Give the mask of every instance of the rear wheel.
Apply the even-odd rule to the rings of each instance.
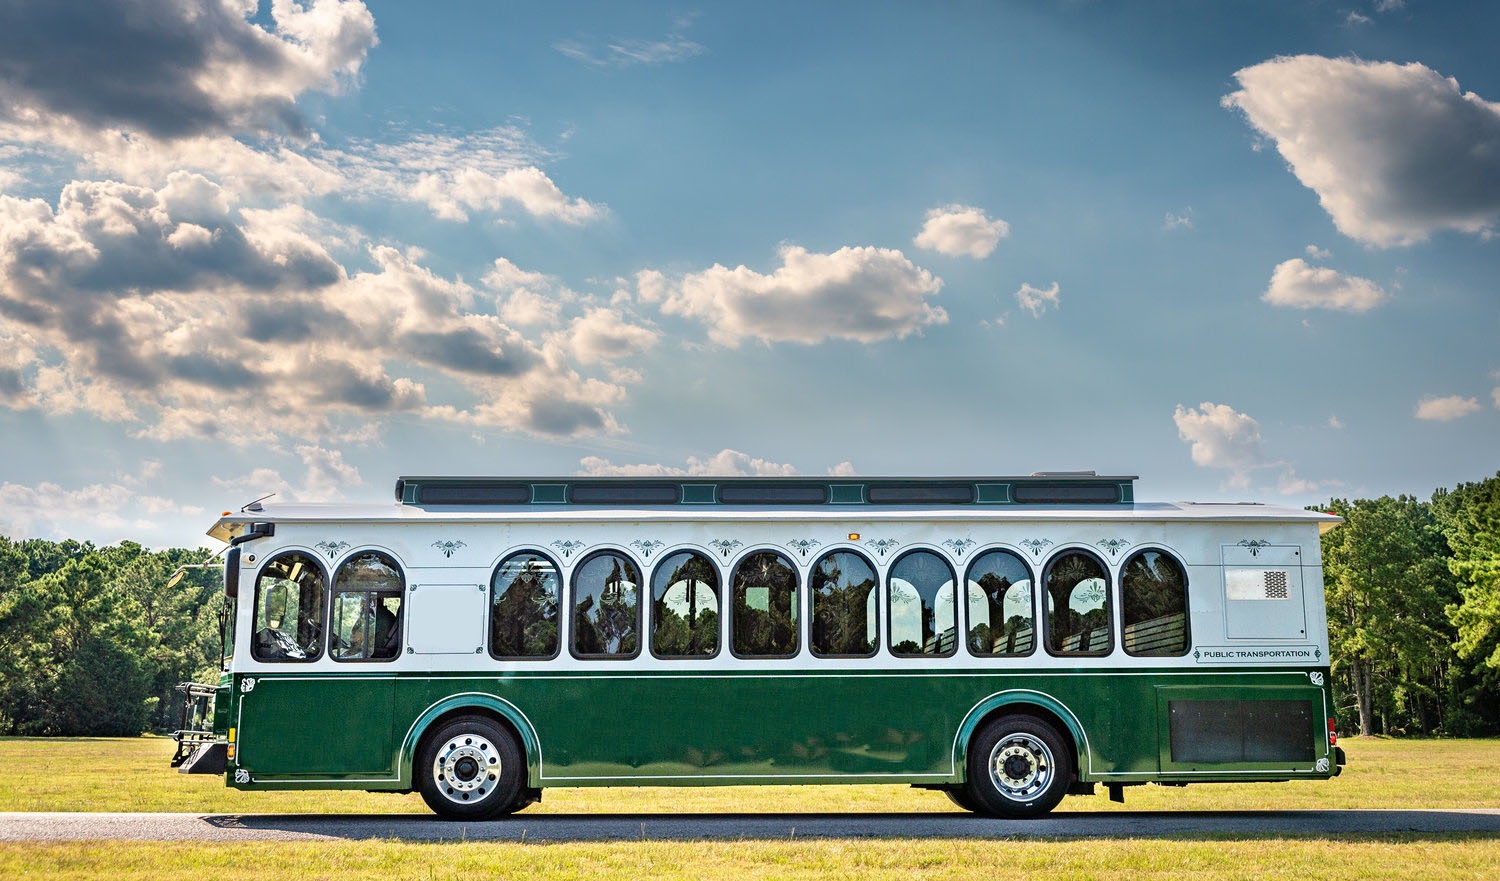
[[[526,766],[516,740],[491,719],[467,715],[442,724],[424,738],[416,759],[418,787],[427,805],[438,815],[448,819],[475,820],[491,819],[520,809],[531,802],[523,796]]]
[[[944,789],[945,794],[952,803],[963,810],[976,813],[981,813],[985,810],[971,797],[966,787]]]
[[[1030,818],[1044,815],[1054,808],[1066,794],[1074,774],[1072,753],[1063,737],[1049,724],[1030,716],[1008,716],[987,724],[969,744],[967,795],[983,812],[1014,818]]]

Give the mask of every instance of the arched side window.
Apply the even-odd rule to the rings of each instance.
[[[932,551],[918,550],[904,554],[895,561],[888,576],[890,629],[889,646],[891,653],[899,657],[951,656],[956,649],[957,612],[955,602],[955,576],[952,568],[944,557]]]
[[[747,555],[736,565],[732,576],[731,615],[731,649],[736,656],[756,658],[792,657],[798,652],[799,579],[795,568],[789,559],[774,551],[759,551]]]
[[[628,659],[636,656],[640,649],[640,588],[642,580],[637,566],[631,558],[619,551],[602,551],[584,558],[573,572],[571,596],[571,651],[577,657],[587,659]]]
[[[555,657],[559,650],[559,632],[558,617],[561,579],[557,565],[542,553],[528,550],[509,555],[499,564],[492,578],[490,613],[490,655],[499,660],[531,660]]]
[[[842,550],[825,553],[813,565],[810,572],[810,586],[812,609],[811,647],[814,655],[820,657],[868,657],[874,654],[878,640],[877,579],[874,568],[862,555],[851,551]]]
[[[719,647],[720,595],[720,576],[717,566],[703,553],[685,551],[668,555],[657,564],[652,581],[651,652],[657,656],[667,658],[698,658],[716,656]]]
[[[330,654],[336,661],[389,660],[399,657],[402,637],[402,616],[405,584],[401,569],[394,559],[383,553],[371,551],[353,555],[341,565],[335,575],[331,606],[330,633]]]
[[[1032,654],[1036,643],[1036,633],[1031,570],[1017,554],[1004,550],[992,550],[981,555],[970,565],[967,576],[968,635],[967,640],[969,651],[976,656],[1018,656]]]
[[[262,567],[255,588],[255,620],[251,649],[252,657],[259,661],[312,661],[322,656],[322,634],[327,586],[327,581],[323,568],[311,555],[301,552],[292,552],[275,557]]]
[[[1121,592],[1123,627],[1123,644],[1127,653],[1137,656],[1178,656],[1186,654],[1190,643],[1187,619],[1187,575],[1175,558],[1161,550],[1148,548],[1134,554],[1126,560],[1121,572]]]
[[[1110,588],[1108,572],[1102,561],[1091,553],[1071,550],[1062,552],[1048,562],[1044,576],[1046,625],[1046,648],[1050,654],[1066,656],[1097,656],[1109,654],[1113,646],[1110,622]]]

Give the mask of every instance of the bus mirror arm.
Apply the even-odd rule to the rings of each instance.
[[[275,523],[254,523],[246,533],[231,539],[226,563],[224,584],[226,597],[231,600],[236,600],[239,588],[240,566],[240,545],[257,539],[275,535]]]
[[[275,523],[255,523],[246,533],[230,540],[230,547],[236,547],[247,542],[266,537],[275,536]]]

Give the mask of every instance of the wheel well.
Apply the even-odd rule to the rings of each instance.
[[[524,758],[526,751],[526,741],[511,721],[493,709],[479,705],[470,705],[453,708],[434,718],[424,729],[418,743],[422,742],[434,731],[454,719],[462,717],[481,717],[493,722],[513,738]]]
[[[481,704],[464,704],[446,710],[431,719],[416,738],[408,742],[406,755],[411,762],[407,767],[411,772],[411,785],[415,785],[416,777],[415,759],[428,737],[452,720],[463,717],[478,717],[492,722],[513,739],[528,770],[528,779],[533,771],[533,750],[527,739],[514,722],[495,709]]]
[[[1012,703],[996,707],[985,714],[973,728],[976,733],[994,721],[1009,716],[1027,716],[1043,722],[1053,728],[1069,748],[1075,779],[1079,777],[1080,761],[1078,745],[1069,726],[1055,713],[1043,707],[1028,703]],[[967,743],[964,750],[967,754]]]

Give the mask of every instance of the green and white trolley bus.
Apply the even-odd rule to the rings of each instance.
[[[1133,478],[1072,473],[990,478],[400,478],[394,505],[255,504],[219,519],[208,534],[230,544],[224,580],[232,611],[211,741],[182,766],[222,773],[236,789],[416,790],[444,818],[487,819],[525,808],[551,786],[891,783],[943,790],[964,809],[1014,818],[1044,815],[1067,794],[1137,785],[1331,778],[1344,762],[1332,726],[1319,535],[1341,521],[1332,515],[1257,504],[1136,503]]]

